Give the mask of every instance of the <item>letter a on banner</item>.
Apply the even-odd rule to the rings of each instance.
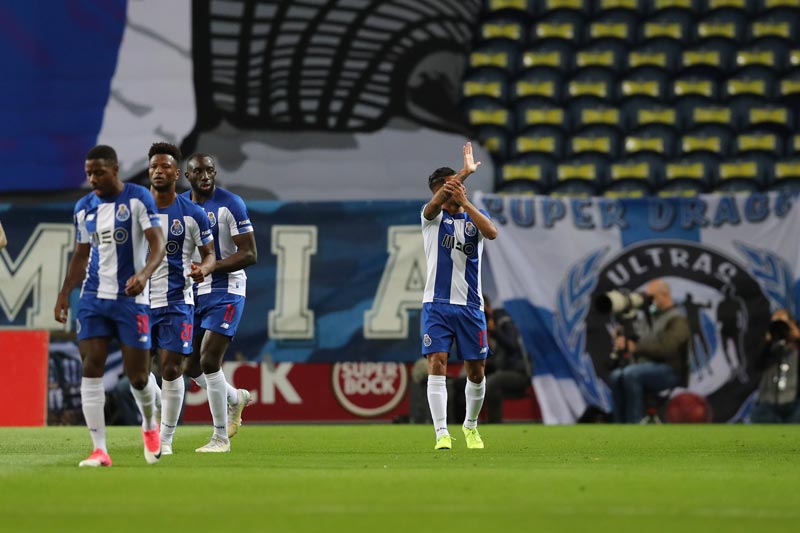
[[[418,225],[390,226],[388,233],[388,246],[389,258],[385,268],[371,309],[364,313],[364,337],[374,339],[402,339],[408,337],[408,309],[421,309],[425,283],[426,263],[421,231]]]
[[[275,303],[275,309],[268,313],[268,329],[270,337],[274,339],[314,339],[314,312],[308,308],[310,277],[310,258],[317,253],[317,226],[274,225],[272,229],[272,253],[277,255],[277,265]]]

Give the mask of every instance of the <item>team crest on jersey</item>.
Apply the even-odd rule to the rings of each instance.
[[[423,343],[425,347],[430,347],[432,343],[432,340],[430,336],[426,333],[423,337]]]
[[[465,225],[465,234],[470,237],[471,237],[475,236],[477,232],[477,228],[476,227],[471,221],[467,221]]]
[[[170,228],[170,233],[175,236],[179,236],[183,234],[184,233],[184,229],[179,219],[174,219]]]
[[[216,218],[213,212],[209,212],[207,213],[208,217],[210,226],[213,227],[216,225]]]
[[[130,217],[130,212],[125,204],[119,204],[117,210],[116,215],[116,219],[121,222],[127,221]]]

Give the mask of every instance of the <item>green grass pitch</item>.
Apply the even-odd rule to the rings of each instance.
[[[114,466],[102,469],[79,469],[76,464],[91,451],[86,428],[0,429],[0,529],[7,531],[141,531],[213,531],[221,533],[264,531],[420,532],[589,531],[800,531],[800,426],[594,426],[548,427],[537,425],[482,426],[485,450],[467,450],[458,426],[450,427],[457,439],[453,450],[433,452],[434,435],[430,426],[373,425],[267,426],[245,425],[234,440],[231,454],[197,454],[192,450],[208,441],[210,427],[180,426],[175,441],[175,454],[150,467],[144,462],[139,428],[109,427],[108,442]]]

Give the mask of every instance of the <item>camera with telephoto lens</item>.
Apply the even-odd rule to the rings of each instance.
[[[612,290],[597,296],[594,301],[596,311],[602,314],[606,314],[613,313],[619,315],[623,314],[649,306],[652,302],[652,297],[643,293]]]

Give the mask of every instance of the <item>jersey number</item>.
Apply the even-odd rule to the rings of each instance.
[[[478,332],[478,343],[480,347],[484,347],[488,345],[487,333],[486,329]]]
[[[149,316],[144,314],[136,314],[136,318],[138,333],[141,334],[145,334],[149,333]]]
[[[182,322],[182,328],[180,336],[181,340],[188,341],[192,340],[192,333],[193,325]]]
[[[226,322],[230,322],[233,320],[235,313],[235,306],[232,304],[228,304],[225,313],[223,317],[223,321]]]

